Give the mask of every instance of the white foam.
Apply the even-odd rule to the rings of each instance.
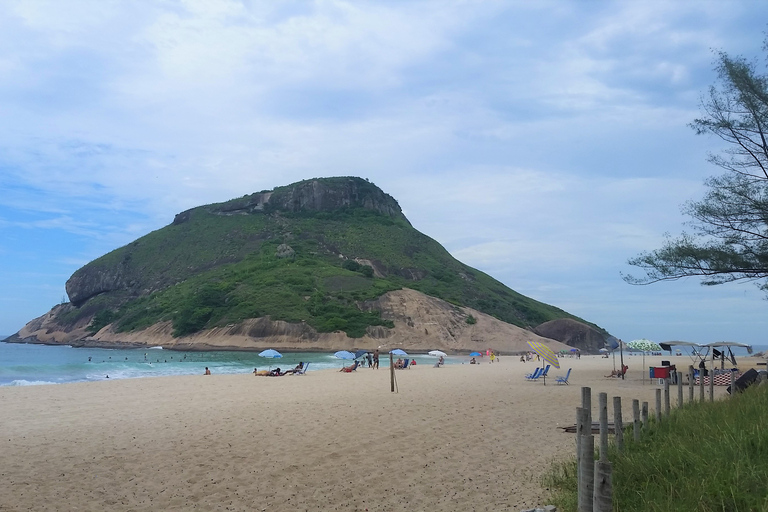
[[[56,382],[46,381],[37,381],[19,380],[15,380],[7,384],[2,385],[5,386],[29,386],[40,385],[57,384]]]

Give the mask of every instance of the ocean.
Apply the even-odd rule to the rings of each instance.
[[[337,358],[331,353],[286,352],[282,358],[270,359],[259,357],[257,352],[228,351],[190,352],[164,350],[160,347],[136,349],[106,349],[7,343],[0,342],[0,386],[15,386],[38,385],[134,378],[203,374],[206,365],[215,374],[251,373],[256,368],[263,370],[278,367],[284,370],[295,367],[300,361],[310,363],[308,371],[324,369],[338,369],[351,362]],[[434,365],[436,359],[425,354],[408,354],[420,364]],[[467,357],[446,357],[446,364],[466,362]],[[389,360],[386,354],[381,354],[380,367],[388,367]]]

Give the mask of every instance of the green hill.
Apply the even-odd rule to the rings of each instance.
[[[532,327],[557,318],[577,318],[559,309],[521,295],[487,275],[456,260],[440,244],[411,227],[395,200],[364,179],[347,177],[309,180],[221,203],[198,207],[178,214],[173,223],[105,255],[76,271],[66,284],[73,308],[64,308],[55,321],[70,327],[87,325],[92,333],[111,323],[118,332],[142,329],[163,321],[172,321],[175,337],[263,316],[294,323],[305,322],[319,332],[344,331],[351,337],[364,336],[367,326],[392,326],[376,312],[364,311],[358,304],[404,286],[458,305],[468,306],[520,327]]]

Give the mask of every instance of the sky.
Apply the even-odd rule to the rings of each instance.
[[[768,304],[764,293],[749,281],[705,288],[696,278],[638,287],[623,282],[622,274],[643,275],[626,260],[661,245],[665,233],[680,234],[689,219],[680,212],[683,202],[704,196],[704,179],[723,172],[707,162],[708,153],[723,149],[717,139],[698,135],[687,125],[700,114],[700,98],[715,81],[715,50],[763,63],[768,4],[757,0],[605,2],[540,1],[425,1],[75,0],[6,0],[0,3],[0,334],[11,334],[66,299],[65,282],[75,270],[92,260],[170,223],[177,212],[314,177],[361,176],[396,198],[414,227],[438,241],[460,261],[486,272],[514,290],[584,318],[623,340],[768,343]]]

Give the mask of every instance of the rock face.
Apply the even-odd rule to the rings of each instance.
[[[606,340],[605,334],[590,326],[572,319],[564,318],[546,322],[538,326],[533,331],[540,336],[541,336],[559,341],[573,348],[578,348],[581,352],[594,354],[598,353],[599,349],[604,347]]]
[[[526,341],[541,341],[556,351],[570,348],[560,342],[542,337],[530,331],[512,325],[470,308],[463,308],[409,289],[388,292],[376,300],[362,303],[361,308],[381,311],[382,317],[393,321],[395,328],[371,327],[363,338],[349,338],[344,332],[320,333],[303,323],[290,323],[262,318],[251,319],[241,323],[207,330],[189,336],[173,337],[170,322],[163,322],[142,330],[128,333],[115,333],[108,325],[93,336],[88,336],[84,327],[73,329],[56,324],[54,311],[30,322],[18,333],[7,340],[12,342],[61,343],[85,346],[162,346],[168,349],[191,350],[258,350],[266,348],[302,351],[321,351],[347,349],[402,348],[407,351],[422,352],[437,349],[450,353],[464,353],[475,350],[482,351],[490,348],[502,354],[521,353],[530,350]],[[477,320],[473,325],[466,322],[470,314]],[[65,305],[56,307],[73,307]]]

